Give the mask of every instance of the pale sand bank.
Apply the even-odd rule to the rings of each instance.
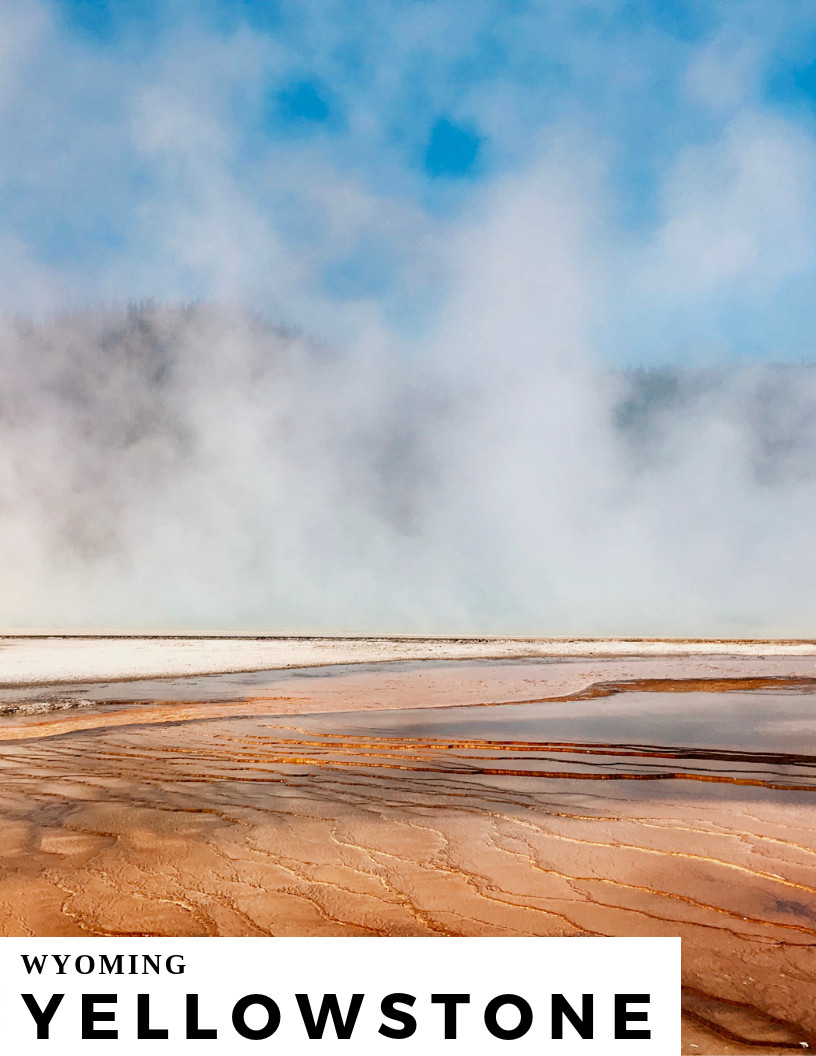
[[[49,637],[20,635],[0,638],[0,685],[8,687],[55,683],[92,682],[373,663],[428,660],[571,658],[689,658],[707,656],[754,658],[816,658],[816,641],[764,640],[495,638],[347,637],[123,637],[71,636]]]

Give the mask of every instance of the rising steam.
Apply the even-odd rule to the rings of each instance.
[[[809,635],[814,634],[816,425],[816,370],[803,365],[609,371],[564,354],[537,361],[496,351],[465,371],[454,355],[430,361],[381,352],[338,353],[244,311],[203,305],[181,308],[144,305],[128,309],[78,313],[46,323],[8,322],[0,340],[0,623],[8,627],[298,632],[392,632],[667,635]]]

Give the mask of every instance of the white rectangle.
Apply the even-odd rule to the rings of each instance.
[[[305,1052],[410,1053],[500,1052],[669,1056],[680,1052],[680,940],[669,938],[368,938],[0,939],[4,1047],[20,1056],[79,1051],[132,1054],[184,1051],[210,1054],[277,1051],[293,1056]],[[321,1038],[319,1016],[325,1001],[326,1015]],[[329,1009],[336,999],[337,1027]]]

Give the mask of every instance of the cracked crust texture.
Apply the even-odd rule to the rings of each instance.
[[[0,933],[8,935],[682,935],[684,945],[684,1053],[802,1052],[816,1043],[816,1019],[812,999],[816,977],[816,720],[816,660],[805,656],[535,657],[521,662],[437,661],[178,679],[5,685],[0,730]],[[12,709],[58,701],[57,711]],[[619,724],[620,737],[607,737],[609,721]]]

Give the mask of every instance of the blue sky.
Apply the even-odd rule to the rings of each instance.
[[[816,8],[800,2],[665,3],[492,0],[315,0],[309,4],[244,0],[22,0],[0,10],[0,44],[7,59],[0,87],[0,123],[6,148],[0,167],[0,309],[34,312],[139,299],[221,298],[248,302],[270,316],[341,342],[375,332],[394,343],[423,345],[470,280],[473,251],[494,254],[499,240],[505,269],[525,283],[547,245],[560,245],[564,272],[582,292],[590,353],[610,362],[706,361],[727,355],[793,359],[815,357],[816,196]],[[500,229],[513,199],[527,201],[538,219],[510,245]],[[534,315],[529,325],[547,330],[547,317]]]

